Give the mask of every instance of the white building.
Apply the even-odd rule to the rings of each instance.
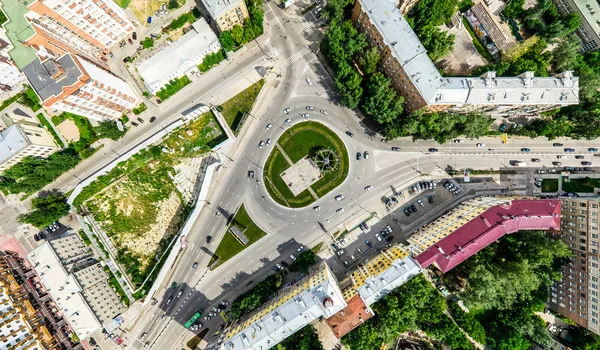
[[[202,62],[206,55],[217,52],[222,48],[217,37],[203,17],[192,24],[191,30],[184,35],[174,43],[170,43],[145,60],[138,63],[136,68],[143,80],[150,93],[155,94],[169,82],[182,76],[193,69]]]
[[[100,121],[108,119],[116,120],[139,104],[140,100],[132,88],[125,81],[109,72],[83,59],[71,54],[66,54],[58,59],[47,58],[41,62],[39,58],[23,68],[23,72],[40,99],[43,106],[52,111],[65,111]]]
[[[0,28],[0,102],[1,102],[14,95],[22,90],[22,86],[26,81],[25,77],[19,70],[12,60],[8,53],[13,47],[6,35],[4,29]]]
[[[287,289],[283,289],[278,295],[268,302],[259,310],[253,313],[228,333],[220,348],[226,350],[235,350],[239,349],[252,350],[269,349],[305,326],[322,317],[328,318],[346,307],[346,302],[335,278],[325,262],[311,270],[310,274]]]
[[[581,24],[576,32],[581,41],[583,51],[594,51],[600,49],[600,3],[594,0],[555,0],[555,2],[560,11],[564,13],[574,13],[578,14],[581,20]]]
[[[39,126],[39,123],[36,118],[27,114],[18,108],[15,108],[0,117],[0,173],[21,161],[24,157],[29,156],[46,158],[58,150],[53,138],[44,128]]]
[[[63,266],[58,256],[48,241],[28,254],[28,258],[42,282],[54,300],[58,307],[62,310],[65,317],[80,339],[85,339],[102,326],[86,302],[82,294],[83,290],[73,274],[69,273]]]
[[[244,0],[202,0],[202,3],[208,12],[210,16],[215,22],[221,32],[232,29],[236,25],[243,25],[245,19],[249,17],[249,14]]]

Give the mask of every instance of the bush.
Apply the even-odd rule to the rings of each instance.
[[[225,57],[222,50],[217,51],[219,52],[212,53],[205,56],[201,64],[198,65],[198,69],[202,72],[205,72],[209,70],[214,66],[218,64],[225,59]]]
[[[23,94],[20,95],[19,102],[24,105],[30,108],[35,112],[42,108],[40,101],[37,95],[34,90],[30,87],[28,87]]]
[[[176,93],[191,82],[188,77],[185,75],[180,78],[171,80],[168,84],[155,94],[159,98],[163,101],[167,99]]]
[[[147,106],[142,102],[139,106],[133,109],[132,111],[135,115],[139,115],[140,114],[146,110],[147,110]]]
[[[296,271],[304,273],[308,273],[310,267],[316,263],[318,259],[317,255],[311,250],[305,250],[298,256],[296,261],[290,265],[289,271]]]
[[[192,23],[198,19],[197,12],[193,11],[191,11],[180,16],[172,21],[169,26],[170,30],[175,30],[183,27],[184,25],[188,23]]]
[[[148,37],[147,37],[143,39],[141,43],[144,49],[152,48],[154,45],[154,40],[152,38]]]

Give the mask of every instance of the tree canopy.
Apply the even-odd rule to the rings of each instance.
[[[19,218],[21,222],[27,223],[35,226],[40,229],[41,229],[58,220],[69,213],[69,206],[66,202],[67,198],[61,193],[53,192],[46,195],[42,195],[32,200],[32,211],[26,214],[22,214]]]

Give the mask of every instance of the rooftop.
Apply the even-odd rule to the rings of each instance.
[[[593,0],[571,0],[577,7],[578,12],[583,16],[582,21],[586,21],[591,28],[592,28],[596,35],[600,35],[600,5],[597,1]]]
[[[515,199],[493,206],[461,226],[452,233],[431,246],[415,258],[424,269],[435,262],[443,273],[450,270],[506,234],[510,234],[522,230],[560,230],[560,217],[561,205],[559,200],[545,200]],[[436,225],[436,221],[431,224]]]
[[[220,46],[218,38],[209,26],[204,18],[202,18],[192,24],[192,29],[173,43],[166,46],[158,51],[152,56],[137,65],[137,70],[147,86],[151,88],[157,85],[162,85],[172,79],[177,78],[184,73],[199,64],[198,59],[213,51]]]
[[[10,159],[16,154],[18,153],[30,144],[19,126],[15,124],[13,124],[6,129],[0,132],[0,164],[1,164]]]
[[[428,104],[433,105],[440,104],[444,105],[479,104],[553,104],[566,105],[579,103],[579,82],[578,77],[574,77],[571,72],[565,72],[561,75],[556,77],[534,77],[532,72],[525,72],[517,77],[496,77],[494,72],[490,72],[482,77],[475,78],[467,77],[442,77],[428,56],[425,49],[419,39],[395,4],[394,0],[358,0],[365,11],[382,36],[385,43],[391,50],[393,56],[400,62],[410,79]]]
[[[0,7],[5,14],[8,20],[3,27],[6,29],[7,35],[14,47],[9,52],[9,54],[19,69],[21,69],[36,59],[35,50],[30,47],[21,44],[34,35],[35,31],[25,19],[24,16],[30,10],[26,7],[37,0],[1,0]]]
[[[54,96],[57,96],[63,92],[63,88],[72,86],[78,82],[80,77],[84,75],[75,61],[74,57],[70,54],[66,54],[57,60],[47,59],[43,62],[38,58],[23,68],[22,70],[31,85],[43,102]]]
[[[64,315],[77,334],[80,339],[85,339],[101,326],[81,294],[82,290],[73,275],[68,273],[61,264],[58,257],[48,242],[46,242],[28,254],[28,258],[48,291],[51,295],[59,308],[62,309]]]
[[[327,319],[326,322],[332,330],[336,337],[340,338],[354,329],[370,318],[374,315],[373,311],[367,306],[359,295],[356,295],[347,301],[348,305],[344,309]]]
[[[291,287],[277,296],[231,331],[222,345],[222,349],[230,350],[239,349],[267,349],[272,347],[308,324],[321,317],[329,318],[347,305],[335,280],[326,264],[322,264],[312,270],[310,275],[299,281],[297,285]]]
[[[205,6],[211,17],[216,20],[219,17],[225,12],[239,4],[242,0],[202,0],[202,2]]]

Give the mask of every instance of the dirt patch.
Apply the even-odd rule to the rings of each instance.
[[[68,143],[74,142],[79,140],[80,138],[79,130],[73,120],[70,119],[66,119],[58,125],[56,126],[59,131],[63,136]]]

